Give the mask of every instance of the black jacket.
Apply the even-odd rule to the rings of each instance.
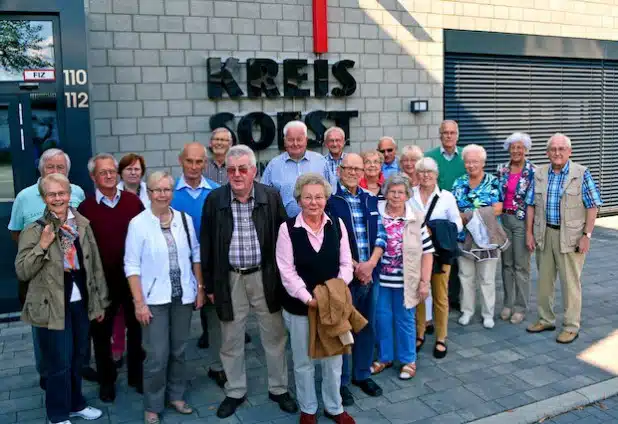
[[[435,219],[426,223],[431,233],[431,236],[435,251],[436,260],[434,260],[434,270],[436,269],[441,270],[443,264],[452,265],[455,260],[460,253],[457,241],[457,237],[458,233],[456,224],[446,219]]]
[[[234,316],[229,279],[229,251],[233,230],[233,218],[231,206],[231,186],[227,184],[212,191],[206,199],[202,215],[200,240],[201,246],[201,265],[207,294],[214,294],[215,305],[217,313],[221,321],[232,321]],[[278,311],[281,307],[278,295],[278,287],[281,283],[275,256],[276,242],[280,225],[288,218],[278,191],[268,186],[254,182],[254,193],[255,203],[252,216],[258,237],[261,251],[262,278],[266,303],[271,313]]]

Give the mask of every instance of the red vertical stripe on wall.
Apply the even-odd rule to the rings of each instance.
[[[327,13],[327,0],[313,0],[313,39],[314,53],[328,53],[328,48]]]

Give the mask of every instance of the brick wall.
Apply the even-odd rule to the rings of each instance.
[[[424,148],[438,144],[438,125],[442,118],[443,64],[443,28],[617,40],[618,11],[611,0],[582,1],[568,0],[488,0],[484,1],[396,0],[329,0],[329,53],[320,57],[332,63],[343,58],[357,62],[351,71],[358,84],[357,91],[349,98],[270,99],[208,100],[206,84],[206,57],[271,58],[279,62],[288,58],[306,58],[311,62],[318,57],[312,53],[312,0],[211,1],[207,0],[89,0],[87,7],[89,30],[89,67],[94,150],[120,154],[133,151],[143,153],[150,168],[170,167],[177,173],[177,152],[185,142],[196,140],[207,143],[209,136],[208,118],[216,112],[232,112],[241,115],[255,111],[267,112],[355,109],[360,117],[351,119],[351,152],[375,148],[376,140],[383,135],[394,136],[402,144],[417,144]],[[428,99],[430,112],[417,115],[408,112],[410,99]],[[278,153],[274,142],[270,149],[259,153],[259,160],[266,160]],[[310,66],[308,87],[312,87],[313,76]],[[245,83],[247,75],[241,74],[240,80]],[[278,87],[282,90],[280,69]]]

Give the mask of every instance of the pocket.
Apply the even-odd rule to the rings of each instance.
[[[49,323],[51,311],[50,300],[50,294],[48,289],[37,287],[30,287],[26,299],[25,307],[26,315],[32,322],[34,325],[46,327]]]

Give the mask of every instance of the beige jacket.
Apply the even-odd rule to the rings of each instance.
[[[23,321],[31,325],[56,330],[63,330],[65,318],[64,263],[59,240],[57,236],[45,254],[39,244],[43,227],[37,223],[33,223],[22,231],[19,238],[18,252],[15,261],[15,266],[18,279],[22,281],[30,281],[21,317]],[[84,263],[87,280],[86,285],[88,292],[88,316],[91,321],[105,312],[105,308],[109,305],[108,296],[108,291],[96,242],[88,220],[75,210],[71,209],[75,216]],[[46,213],[44,220],[51,225],[57,234],[59,224],[58,220]]]

